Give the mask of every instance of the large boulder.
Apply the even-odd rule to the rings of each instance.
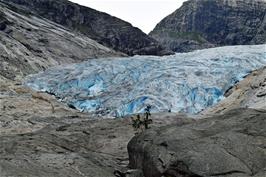
[[[221,115],[210,118],[199,120],[193,123],[179,126],[173,125],[150,130],[133,138],[128,145],[129,158],[130,162],[129,166],[133,169],[141,169],[146,177],[159,177],[163,176],[172,177],[191,177],[210,176],[241,177],[256,176],[264,177],[266,173],[266,126],[266,111],[262,111],[249,109],[236,109]]]

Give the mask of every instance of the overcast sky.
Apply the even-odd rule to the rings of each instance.
[[[154,28],[157,23],[165,17],[173,12],[182,5],[185,0],[70,0],[82,5],[90,7],[107,13],[129,22],[134,26],[139,28],[146,33],[148,33]]]

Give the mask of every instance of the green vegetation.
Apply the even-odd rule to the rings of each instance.
[[[202,44],[203,43],[205,43],[205,41],[203,37],[202,37],[200,33],[196,32],[181,32],[170,30],[162,29],[158,29],[155,31],[151,33],[158,34],[163,34],[163,35],[165,34],[170,37],[172,38],[179,39],[179,38],[184,39],[193,40],[198,42]]]
[[[168,31],[168,35],[172,38],[179,38],[188,39],[196,41],[200,43],[204,43],[205,42],[204,40],[199,33],[193,32],[182,32]]]
[[[91,31],[88,26],[77,23],[75,23],[72,28],[73,28],[82,33],[83,34],[88,34],[89,31]]]
[[[131,117],[132,121],[132,127],[137,131],[136,135],[137,134],[144,131],[144,130],[149,129],[149,125],[150,123],[151,125],[152,121],[153,120],[148,118],[151,116],[150,109],[151,111],[151,106],[149,105],[145,108],[145,112],[143,117],[142,118],[139,114],[134,117]]]

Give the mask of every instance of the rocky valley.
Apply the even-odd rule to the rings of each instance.
[[[0,177],[222,177],[266,177],[266,59],[265,30],[265,0],[187,0],[182,7],[159,23],[151,34],[147,35],[127,22],[98,11],[64,0],[0,0]],[[130,117],[143,114],[147,105],[151,106],[151,116],[152,122],[149,129],[139,133],[133,128]],[[178,51],[184,52],[211,47],[217,47],[185,53],[172,53]]]

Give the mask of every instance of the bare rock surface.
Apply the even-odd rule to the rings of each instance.
[[[33,15],[20,12],[11,6],[7,5],[0,1],[0,75],[2,79],[5,78],[11,80],[19,80],[30,74],[45,70],[49,67],[61,64],[81,62],[90,58],[108,57],[115,56],[121,56],[124,54],[116,52],[81,34],[75,32],[48,20]]]
[[[1,82],[0,93],[0,177],[8,177],[12,176],[17,177],[21,176],[34,177],[38,176],[45,177],[71,176],[72,177],[113,177],[115,171],[121,172],[122,174],[126,172],[128,163],[127,145],[129,141],[135,134],[129,118],[121,119],[101,119],[93,117],[88,114],[84,114],[68,107],[59,102],[52,96],[45,93],[35,92],[15,82]],[[196,121],[193,119],[186,119],[186,115],[177,115],[173,113],[153,115],[152,118],[154,122],[152,127],[173,124],[185,124]],[[127,173],[133,174],[132,171]]]
[[[246,108],[261,109],[266,110],[266,67],[262,68],[254,71],[250,74],[243,80],[238,83],[233,87],[226,92],[225,96],[226,98],[221,101],[217,104],[212,107],[206,109],[197,116],[203,116],[215,114],[221,114],[230,110],[238,108]]]
[[[126,149],[126,145],[129,139],[134,135],[134,131],[130,126],[129,120],[98,120],[100,119],[93,120],[90,115],[80,113],[65,106],[57,102],[55,98],[47,94],[43,93],[34,92],[22,86],[11,83],[1,85],[0,110],[0,177],[19,176],[35,176],[52,177],[63,176],[112,177],[115,169],[124,168],[128,162]]]
[[[176,52],[186,52],[194,50],[218,46],[233,45],[245,45],[262,44],[266,42],[266,0],[188,0],[183,3],[182,7],[163,19],[149,35],[154,38],[169,49],[170,49]]]
[[[130,119],[96,119],[90,115],[78,112],[60,103],[52,96],[45,93],[35,92],[23,86],[18,82],[5,81],[1,82],[0,93],[0,177],[19,176],[41,176],[45,177],[62,176],[111,177],[116,175],[136,177],[149,176],[155,177],[160,175],[169,176],[200,176],[247,177],[251,176],[258,177],[265,177],[265,154],[266,130],[265,126],[266,114],[265,110],[241,109],[236,109],[213,114],[206,119],[192,119],[184,115],[179,115],[172,113],[163,113],[152,115],[153,122],[151,129],[135,137],[135,133],[132,128]],[[239,83],[239,87],[245,86],[245,83],[262,85],[265,68],[252,73]],[[249,93],[257,92],[248,86],[245,90]],[[246,101],[251,96],[258,96],[251,94],[243,94]],[[127,152],[127,145],[129,141],[129,158]],[[130,159],[130,169],[126,168]],[[231,95],[238,93],[233,89]]]
[[[266,97],[263,93],[265,92],[266,68],[264,67],[249,74],[245,79],[238,83],[225,94],[226,98],[213,107],[207,109],[194,117],[198,120],[189,124],[165,126],[153,129],[135,137],[129,143],[128,148],[130,164],[130,168],[140,170],[145,177],[168,176],[174,177],[189,176],[193,177],[204,176],[239,177],[264,177],[266,174],[266,151],[265,147],[266,143],[266,106]]]
[[[19,176],[90,176],[109,177],[117,175],[124,176],[145,177],[161,175],[170,176],[241,176],[248,176],[265,177],[265,170],[265,128],[266,112],[249,109],[239,109],[204,119],[197,120],[189,118],[185,115],[177,115],[173,113],[164,113],[152,115],[153,123],[151,129],[135,137],[131,124],[130,119],[96,119],[87,114],[80,113],[57,102],[56,98],[45,93],[35,92],[15,82],[1,82],[0,99],[0,177]],[[128,162],[127,145],[132,137],[134,137],[129,144],[130,167],[134,170],[127,169]],[[252,81],[257,79],[250,74],[245,80],[251,77]],[[260,75],[260,69],[257,74]]]
[[[172,177],[196,177],[207,176],[236,177],[265,176],[266,158],[266,126],[266,111],[261,111],[249,109],[234,109],[222,115],[217,115],[207,119],[202,119],[196,122],[189,124],[180,126],[174,125],[162,127],[150,130],[133,138],[129,143],[128,147],[130,164],[128,165],[133,169],[138,169],[142,170],[145,177],[159,177],[163,176]]]
[[[170,54],[174,53],[168,50],[167,50],[154,39],[149,36],[136,27],[134,27],[129,23],[105,13],[100,12],[90,8],[76,4],[66,0],[0,0],[3,2],[15,8],[17,8],[21,11],[26,11],[27,13],[31,13],[50,20],[58,24],[60,24],[74,31],[79,32],[96,41],[108,47],[121,52],[125,53],[129,55],[161,55]]]

